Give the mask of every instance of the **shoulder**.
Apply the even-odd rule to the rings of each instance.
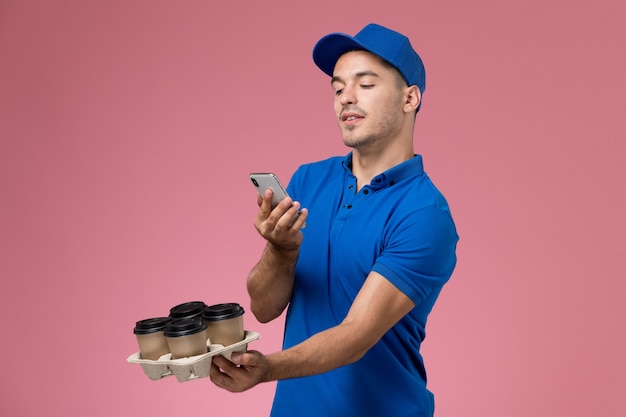
[[[344,168],[342,163],[345,159],[345,157],[339,156],[334,156],[329,158],[322,160],[301,165],[296,171],[294,175],[306,175],[323,173],[328,171],[341,170]]]
[[[442,240],[450,242],[458,240],[456,228],[449,205],[445,197],[433,183],[424,171],[418,175],[408,178],[404,181],[389,187],[389,194],[385,196],[384,205],[388,207],[391,214],[387,218],[386,228],[388,237],[401,240],[408,239],[414,244],[414,240],[440,241]]]
[[[346,157],[335,156],[324,160],[309,163],[301,165],[294,173],[289,183],[289,188],[297,188],[305,184],[310,187],[317,183],[321,184],[325,184],[332,180],[336,180],[341,177],[339,175],[343,170],[343,162]]]

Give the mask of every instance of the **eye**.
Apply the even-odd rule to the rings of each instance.
[[[370,89],[374,87],[374,84],[361,84],[361,88],[366,89]]]
[[[342,94],[343,90],[344,89],[338,89],[336,90],[335,91],[335,95],[338,96]]]

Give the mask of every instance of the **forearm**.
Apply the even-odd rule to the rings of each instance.
[[[356,325],[343,323],[337,326],[316,334],[303,342],[289,349],[267,355],[268,369],[264,380],[269,381],[308,376],[323,373],[354,362],[360,359],[379,338],[377,335],[360,334]]]
[[[345,319],[338,325],[316,334],[296,346],[267,356],[268,368],[264,376],[266,381],[315,375],[352,363],[358,360],[382,338],[384,334],[415,306],[411,299],[404,294],[378,273],[371,272],[352,305]]]
[[[259,322],[268,322],[279,316],[289,303],[293,290],[295,265],[298,257],[299,249],[290,250],[282,249],[268,242],[259,262],[248,275],[247,286],[251,301],[251,310]]]

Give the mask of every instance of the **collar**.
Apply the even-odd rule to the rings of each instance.
[[[384,188],[395,184],[408,178],[423,174],[424,173],[422,156],[416,153],[414,157],[395,166],[373,177],[370,184],[370,187],[376,189]],[[350,175],[353,175],[351,170],[352,164],[352,151],[341,161],[345,171],[349,172]]]

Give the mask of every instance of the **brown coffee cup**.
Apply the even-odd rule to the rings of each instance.
[[[140,351],[140,356],[142,359],[157,360],[162,356],[170,352],[168,343],[164,333],[167,324],[172,320],[168,317],[158,317],[137,321],[133,332],[136,336]]]
[[[172,359],[176,359],[199,355],[203,354],[208,352],[206,333],[206,325],[200,318],[174,319],[168,324],[164,331],[170,351],[172,355]]]
[[[244,309],[237,303],[224,303],[208,306],[205,308],[203,317],[204,321],[207,326],[206,333],[209,340],[210,344],[219,344],[223,346],[228,346],[241,341],[245,338],[245,334],[243,320]]]

